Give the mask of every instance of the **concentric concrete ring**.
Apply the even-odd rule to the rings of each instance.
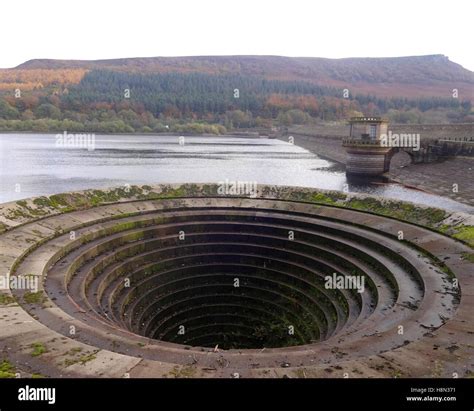
[[[2,346],[23,370],[54,376],[281,376],[435,376],[468,375],[472,366],[473,264],[461,256],[472,250],[466,245],[420,226],[358,211],[274,198],[243,198],[203,195],[191,198],[167,198],[126,201],[35,219],[1,234],[0,240],[5,249],[1,264],[16,278],[39,277],[41,290],[36,295],[18,287],[9,290],[19,304],[2,306]],[[328,287],[328,277],[362,280],[363,290],[347,284],[342,287]],[[31,349],[42,346],[41,355],[31,357]]]

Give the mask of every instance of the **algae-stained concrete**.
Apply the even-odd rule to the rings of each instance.
[[[259,186],[256,199],[242,193],[238,196],[220,196],[215,185],[186,184],[119,188],[108,190],[91,190],[0,205],[0,216],[2,224],[0,266],[2,275],[40,277],[40,294],[26,299],[24,290],[10,289],[1,291],[7,304],[0,304],[0,345],[5,357],[21,375],[68,376],[191,378],[198,377],[343,377],[345,372],[354,377],[470,376],[474,370],[473,353],[474,265],[471,261],[473,216],[370,197],[279,186]],[[194,239],[205,233],[207,242],[218,221],[208,221],[211,217],[225,220],[226,227],[248,227],[250,238],[239,247],[248,247],[255,241],[276,235],[275,246],[301,261],[323,259],[331,266],[358,268],[370,278],[372,286],[360,300],[345,290],[339,295],[344,304],[328,300],[333,309],[318,305],[310,309],[324,313],[315,327],[326,336],[320,340],[293,346],[227,350],[192,346],[158,340],[133,332],[124,318],[115,321],[108,313],[98,312],[97,303],[88,299],[88,287],[105,279],[97,289],[112,308],[121,294],[119,284],[109,291],[115,271],[104,262],[119,249],[124,256],[114,264],[126,264],[132,246],[143,259],[146,254],[140,245],[163,240],[163,248],[174,227],[198,221],[204,233],[194,232]],[[281,246],[281,232],[296,234],[295,242]],[[268,259],[277,261],[276,252],[265,248]],[[40,355],[31,356],[32,349],[41,345]],[[128,303],[124,300],[120,303],[126,309]],[[93,270],[93,264],[104,265]]]

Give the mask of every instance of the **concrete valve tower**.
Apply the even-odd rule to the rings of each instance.
[[[389,171],[390,157],[388,155],[392,148],[381,145],[381,136],[386,135],[388,131],[388,121],[378,117],[353,117],[350,121],[350,137],[343,140],[343,147],[345,147],[347,152],[347,158],[346,173],[349,175],[380,175]]]

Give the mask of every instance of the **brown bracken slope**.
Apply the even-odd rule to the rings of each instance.
[[[83,60],[60,60],[38,59],[28,61],[13,69],[102,69],[148,73],[171,72],[200,72],[214,74],[241,73],[245,75],[254,75],[263,76],[269,79],[290,80],[303,80],[317,84],[342,88],[347,88],[356,93],[368,93],[382,97],[397,96],[411,98],[426,96],[450,97],[454,88],[459,89],[459,98],[474,101],[474,73],[451,61],[445,55],[428,55],[422,56],[383,58],[353,58],[335,59],[304,57],[260,56],[208,56],[131,58],[89,61]]]

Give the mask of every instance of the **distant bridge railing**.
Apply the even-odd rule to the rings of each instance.
[[[357,145],[370,146],[379,147],[383,147],[380,143],[379,141],[370,140],[366,140],[349,138],[346,138],[342,140],[342,144],[345,145],[349,145],[353,146]]]
[[[474,137],[449,137],[445,138],[441,138],[436,141],[440,142],[451,142],[470,143],[474,143]]]
[[[342,145],[353,145],[376,146],[380,146],[385,147],[379,141],[375,140],[366,140],[354,138],[342,138]],[[448,137],[446,138],[435,139],[432,141],[443,142],[457,143],[461,143],[474,144],[474,137]]]

